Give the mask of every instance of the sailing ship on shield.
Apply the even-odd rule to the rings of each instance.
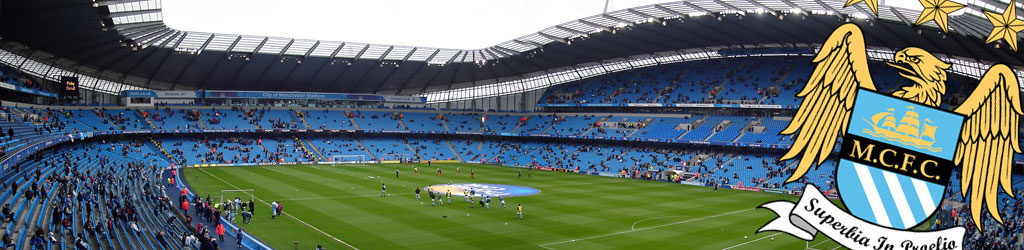
[[[871,117],[871,121],[863,119],[871,125],[872,129],[864,129],[863,132],[875,137],[883,138],[892,141],[938,153],[942,151],[942,147],[931,147],[935,142],[935,132],[938,127],[930,125],[933,122],[927,118],[922,121],[913,106],[908,106],[906,111],[901,118],[898,124],[894,115],[897,112],[892,108],[887,109],[887,112],[881,112],[876,114]]]

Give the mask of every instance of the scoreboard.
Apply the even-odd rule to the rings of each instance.
[[[80,94],[79,89],[79,78],[70,76],[61,76],[60,92],[60,99],[78,99]]]

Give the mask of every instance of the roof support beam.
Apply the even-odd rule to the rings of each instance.
[[[427,58],[423,64],[419,65],[411,75],[405,79],[396,93],[401,94],[404,89],[405,91],[407,86],[423,68],[428,66],[429,62],[440,52],[440,49],[435,49],[435,51]]]
[[[222,60],[217,60],[213,67],[204,75],[203,80],[199,82],[200,84],[196,87],[201,90],[206,84],[212,74],[221,64]],[[213,39],[215,35],[210,35],[208,39],[204,43],[198,51],[203,51]],[[179,78],[184,75],[184,71],[177,77]],[[192,59],[193,60],[199,56],[195,55]],[[174,81],[178,83],[178,80]],[[188,67],[184,68],[187,69]],[[191,60],[190,63],[191,65]]]
[[[437,72],[429,81],[425,82],[423,87],[420,91],[421,94],[425,92],[426,90],[435,79],[443,72],[444,72],[444,68],[441,69],[437,71]],[[461,50],[456,53],[456,54],[446,61],[445,65],[451,65],[452,62],[461,55],[463,55],[465,51]],[[464,64],[460,64],[456,66],[454,66],[455,73],[457,73],[459,68]]]
[[[455,72],[452,74],[450,80],[448,81],[448,85],[447,89],[451,90],[455,80],[458,75],[458,73],[465,64],[465,63],[460,63],[456,68]],[[464,62],[466,58],[468,55],[468,53],[463,53],[463,57],[460,61]]]
[[[611,28],[595,23],[581,19],[577,20],[577,21],[586,25],[594,28],[600,30],[607,31],[611,32]]]
[[[679,12],[663,6],[659,4],[655,4],[654,7],[658,9],[672,14],[677,16],[681,18],[686,17],[689,15],[682,13]]]
[[[277,59],[283,63],[283,56],[285,52],[291,47],[295,40],[296,39],[292,39],[277,53]],[[270,62],[263,70],[261,70],[259,75],[255,78],[255,82],[259,83],[262,82],[263,78],[270,69],[274,64],[274,62]],[[296,67],[296,66],[291,69],[287,75],[289,77]],[[238,80],[234,78],[231,81],[232,85],[235,85],[235,83]]]
[[[824,8],[834,13],[832,14],[838,17],[843,17],[843,13],[838,10],[835,9],[830,6],[819,0],[815,0],[813,1],[820,5],[820,7]]]
[[[250,56],[255,56],[262,48],[267,42],[269,39],[269,37],[264,37],[264,38],[254,49],[250,54],[252,55]]]
[[[148,22],[142,22],[123,24],[119,24],[114,26],[115,30],[121,31],[133,29],[141,27],[150,26],[156,26],[163,25],[165,26],[163,22],[161,21],[150,21]]]
[[[716,17],[720,16],[720,14],[707,9],[689,2],[683,2],[683,4],[691,8],[699,10],[699,11],[707,13],[709,15]]]
[[[154,38],[150,39],[144,39],[145,41],[142,46],[144,47],[148,47],[160,40],[166,38],[171,35],[176,33],[178,32],[172,29],[165,29],[164,31],[160,33],[160,35]]]
[[[148,10],[143,10],[129,11],[121,12],[109,13],[111,14],[101,16],[101,18],[113,18],[131,16],[137,15],[152,14],[159,13],[163,10],[159,9],[150,9]]]
[[[315,49],[320,45],[320,40],[316,41],[312,47],[304,54],[302,58],[304,59],[308,58]]]
[[[791,8],[799,9],[803,15],[807,15],[808,11],[807,9],[800,7],[802,6],[797,5],[789,0],[779,0],[782,2],[786,4]]]
[[[151,85],[155,76],[160,70],[166,62],[169,57],[174,54],[173,50],[167,50],[163,57],[158,64],[150,74],[147,78],[146,88],[150,88]],[[166,39],[159,47],[163,47],[165,48],[170,41],[177,39],[175,46],[179,45],[181,41],[184,37],[182,31],[178,31],[170,38]]]
[[[606,18],[622,23],[629,25],[635,24],[634,22],[606,14],[602,14],[602,17]],[[646,15],[641,13],[640,15],[642,16]],[[583,22],[586,20],[581,20],[579,21]]]
[[[351,87],[346,90],[346,93],[351,93],[358,87],[364,85],[363,82],[368,75],[373,71],[371,65],[371,69],[367,69],[360,77],[355,84],[351,84]],[[383,60],[385,56],[393,50],[394,46],[390,46],[387,50],[378,57],[375,64],[377,64],[379,69],[383,67]],[[395,67],[393,66],[391,71],[393,71]],[[376,88],[379,89],[379,86]]]
[[[144,23],[136,23],[139,24],[144,24],[142,25],[135,25],[131,27],[122,27],[128,25],[118,25],[116,30],[120,34],[124,35],[129,34],[133,34],[142,31],[146,31],[161,27],[165,28],[167,27],[163,23],[155,22],[148,22]]]
[[[95,6],[98,7],[113,5],[125,3],[142,2],[146,1],[144,0],[102,0],[100,1],[95,1]]]
[[[225,51],[226,53],[230,53],[239,42],[241,40],[242,36],[240,35],[238,36],[237,36],[235,40],[229,46]]]
[[[745,11],[739,8],[727,3],[720,0],[713,0],[714,2],[726,7],[733,11],[737,12],[742,15],[746,15]]]
[[[336,48],[335,48],[326,61],[323,62],[314,72],[314,73],[309,76],[306,80],[301,83],[301,85],[309,85],[312,80],[316,78],[316,76],[320,75],[325,67],[329,64],[333,64],[336,56],[339,52],[347,44],[343,43]]]
[[[141,43],[143,47],[147,47],[151,44],[158,40],[174,32],[174,30],[170,29],[164,29],[159,31],[151,33],[147,35],[140,37],[136,39],[135,38],[136,42],[141,42]]]
[[[387,82],[389,80],[395,75],[394,72],[398,70],[396,69],[391,71],[388,75],[377,84],[372,93],[377,94],[380,90]],[[404,56],[401,60],[399,65],[405,65],[405,62],[415,53],[418,48],[419,47],[413,47],[411,51]],[[422,67],[422,65],[418,67]],[[385,55],[387,54],[386,52]]]
[[[492,51],[496,53],[501,55],[501,57],[509,57],[513,56],[514,51],[511,50],[500,46],[493,46],[492,49]]]
[[[605,41],[614,44],[623,48],[629,49],[637,53],[644,53],[646,50],[624,43],[615,40],[618,39],[605,39],[601,41]],[[601,29],[605,31],[611,31],[611,28],[605,27],[599,24],[584,20],[580,19],[578,21],[589,26]],[[621,18],[617,20],[622,20]],[[630,22],[626,24],[631,24]],[[615,20],[617,19],[612,19]]]
[[[139,66],[148,61],[150,57],[156,53],[159,49],[151,49],[146,51],[146,54],[139,60],[135,63],[130,66],[127,70],[123,72],[121,79],[118,81],[121,83],[127,85],[126,81],[128,76]],[[164,44],[171,40],[169,39],[164,41]],[[147,89],[150,81],[147,80]]]

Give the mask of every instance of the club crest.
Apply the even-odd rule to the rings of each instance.
[[[849,249],[885,249],[908,246],[932,249],[962,249],[965,231],[963,227],[924,232],[911,230],[925,222],[940,206],[955,169],[960,169],[961,193],[969,202],[973,223],[980,226],[982,217],[991,216],[996,222],[1003,223],[996,199],[1001,187],[1009,187],[1013,155],[1021,153],[1018,134],[1021,111],[1019,81],[1007,65],[993,64],[981,78],[977,88],[955,108],[949,111],[942,108],[950,64],[920,48],[910,47],[897,51],[887,64],[910,82],[891,93],[882,93],[876,87],[869,71],[863,33],[856,24],[848,23],[840,26],[829,36],[811,62],[816,65],[806,85],[796,96],[804,99],[792,121],[780,134],[795,136],[793,145],[780,160],[797,160],[796,169],[786,182],[799,181],[811,168],[821,165],[832,155],[837,156],[835,188],[845,208],[833,205],[816,185],[807,184],[798,203],[776,201],[761,205],[780,216],[757,231],[781,231],[810,242],[819,231]]]
[[[909,229],[923,222],[935,212],[943,198],[953,167],[953,158],[963,120],[961,115],[921,105],[860,88],[852,111],[850,125],[843,138],[836,175],[836,184],[844,205],[854,216],[881,226],[898,229]]]

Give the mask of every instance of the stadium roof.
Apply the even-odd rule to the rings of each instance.
[[[172,29],[163,24],[160,1],[113,0],[93,2],[89,0],[6,1],[0,13],[3,49],[72,73],[90,75],[114,83],[110,88],[195,89],[275,90],[418,94],[431,89],[450,87],[458,83],[474,84],[485,80],[519,78],[532,73],[584,63],[651,53],[697,48],[767,44],[801,44],[820,43],[833,28],[846,21],[858,22],[866,30],[868,45],[891,48],[914,46],[945,54],[1022,65],[1021,53],[984,44],[992,25],[982,16],[984,10],[1001,12],[1002,0],[970,0],[962,15],[950,15],[950,35],[945,35],[930,22],[920,26],[913,25],[920,11],[882,5],[877,18],[863,3],[844,8],[845,0],[701,0],[672,2],[625,9],[587,17],[560,24],[483,49],[447,49],[199,32]]]

